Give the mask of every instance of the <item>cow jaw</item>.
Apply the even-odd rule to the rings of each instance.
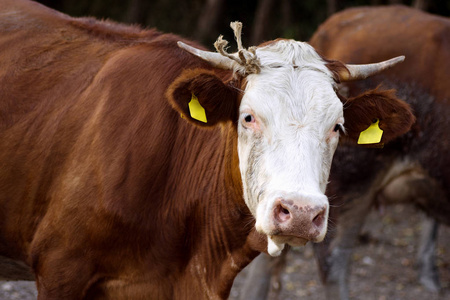
[[[292,246],[305,246],[308,241],[307,239],[291,237],[269,236],[268,237],[268,245],[267,250],[270,255],[276,257],[274,256],[279,256],[284,248],[286,243],[287,243]]]
[[[286,244],[294,246],[304,245],[308,241],[321,242],[326,235],[328,212],[328,200],[324,194],[330,169],[332,157],[337,145],[339,134],[335,129],[336,125],[343,124],[343,106],[334,91],[332,76],[321,59],[309,45],[293,41],[279,41],[256,51],[262,66],[261,73],[248,75],[246,89],[240,105],[240,115],[238,129],[238,149],[245,201],[256,220],[256,230],[268,236],[268,252],[272,255],[278,255]],[[287,57],[287,61],[283,61],[280,57]],[[264,69],[265,64],[272,66]],[[272,57],[277,52],[278,56]]]

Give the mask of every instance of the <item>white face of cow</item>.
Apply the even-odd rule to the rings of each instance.
[[[339,139],[339,132],[343,127],[343,105],[334,90],[334,76],[323,60],[309,44],[290,40],[279,40],[257,48],[243,49],[240,39],[240,27],[238,23],[231,23],[238,45],[238,52],[230,55],[224,51],[226,43],[220,36],[215,45],[219,54],[197,49],[180,42],[180,47],[219,68],[232,70],[246,79],[245,91],[239,107],[238,134],[238,150],[245,202],[256,219],[256,230],[268,236],[268,252],[272,255],[280,254],[286,243],[293,245],[302,245],[309,241],[320,242],[326,234],[329,205],[325,192],[333,155]],[[403,61],[404,57],[397,57],[386,61],[365,65],[342,65],[341,69],[333,67],[336,76],[342,81],[364,79],[396,64]]]
[[[303,245],[309,240],[317,242],[323,240],[327,230],[328,200],[324,194],[330,170],[332,158],[339,139],[339,129],[343,124],[343,105],[336,95],[333,86],[334,82],[331,74],[324,62],[311,46],[305,43],[288,40],[282,40],[258,49],[256,53],[261,63],[261,73],[247,76],[247,85],[241,102],[238,130],[238,149],[245,201],[256,219],[256,230],[267,235],[269,241],[268,250],[271,255],[278,255],[286,243],[293,245]]]

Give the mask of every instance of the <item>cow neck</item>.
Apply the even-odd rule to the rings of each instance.
[[[207,130],[183,124],[180,131],[177,141],[181,141],[179,145],[175,145],[172,155],[176,161],[174,170],[181,170],[185,176],[179,176],[179,181],[168,186],[176,186],[174,195],[168,198],[175,199],[183,198],[182,203],[187,206],[183,208],[172,203],[173,213],[188,216],[184,221],[186,228],[185,237],[188,247],[186,267],[180,279],[182,287],[185,281],[194,276],[199,285],[198,290],[209,298],[226,298],[236,275],[257,255],[264,241],[254,230],[254,219],[244,202],[242,195],[242,184],[239,171],[237,149],[237,134],[235,125],[227,124],[215,129]]]

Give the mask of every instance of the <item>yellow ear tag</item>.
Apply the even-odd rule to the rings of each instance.
[[[192,118],[198,120],[202,122],[207,123],[207,120],[205,110],[201,105],[199,102],[197,97],[193,94],[191,100],[188,105],[189,105],[190,114]]]
[[[379,119],[376,119],[376,121],[370,125],[367,129],[361,132],[357,143],[360,144],[375,144],[380,142],[384,131],[379,128]]]

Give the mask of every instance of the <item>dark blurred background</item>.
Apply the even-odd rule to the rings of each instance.
[[[238,20],[244,23],[243,40],[244,46],[250,46],[279,37],[292,38],[303,41],[308,40],[317,27],[321,23],[331,14],[349,7],[367,5],[403,4],[414,7],[436,14],[446,16],[450,16],[450,0],[226,0],[82,0],[37,0],[41,3],[72,16],[92,16],[102,19],[109,19],[120,22],[135,24],[150,28],[154,27],[161,31],[175,33],[198,41],[211,48],[218,35],[223,34],[228,41],[233,39],[229,23]]]

